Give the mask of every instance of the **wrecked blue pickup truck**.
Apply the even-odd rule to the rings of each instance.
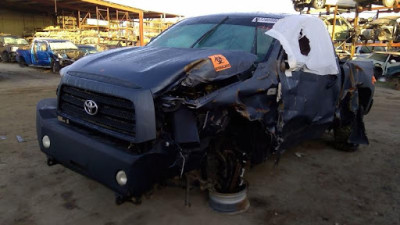
[[[71,42],[66,40],[46,39],[35,39],[29,48],[21,48],[17,50],[16,55],[16,59],[18,63],[22,66],[27,66],[25,65],[36,67],[51,68],[53,72],[57,72],[63,67],[70,65],[84,55],[78,48],[78,47]]]
[[[319,137],[327,130],[333,130],[336,147],[345,150],[355,150],[359,144],[368,144],[363,119],[371,108],[374,91],[372,63],[366,62],[351,62],[341,63],[336,56],[331,40],[322,22],[317,18],[306,16],[284,16],[257,14],[223,14],[188,18],[176,24],[157,37],[145,47],[121,48],[87,56],[60,71],[62,78],[57,91],[57,98],[41,100],[37,106],[37,134],[41,150],[47,155],[48,165],[60,164],[104,184],[116,193],[118,203],[138,197],[151,189],[154,184],[176,176],[184,176],[196,171],[200,174],[197,179],[203,184],[219,193],[237,193],[246,188],[245,173],[249,165],[260,163],[269,158],[277,159],[285,150],[305,140]]]

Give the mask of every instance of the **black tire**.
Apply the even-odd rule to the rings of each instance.
[[[395,81],[394,87],[395,89],[400,91],[400,78],[395,78],[395,79],[394,83]]]
[[[374,69],[374,75],[376,80],[377,80],[382,77],[383,77],[383,71],[381,67],[377,66],[375,66]]]
[[[18,63],[20,67],[25,67],[27,65],[23,57],[20,57]]]
[[[243,156],[240,152],[236,150],[235,143],[226,137],[220,137],[214,141],[216,142],[211,144],[211,150],[207,156],[207,165],[206,170],[208,180],[214,183],[216,185],[214,187],[217,192],[224,193],[237,193],[245,188],[245,183],[241,183],[241,179],[240,170],[241,172],[243,167],[242,163],[244,159]]]
[[[352,127],[351,125],[347,125],[347,126],[338,127],[334,129],[334,138],[335,140],[334,145],[336,149],[344,151],[352,152],[357,150],[359,146],[358,144],[353,144],[348,142],[350,135],[351,135]]]
[[[312,7],[316,9],[321,9],[325,7],[326,0],[313,0],[311,4]]]
[[[383,6],[391,8],[395,5],[396,1],[397,0],[382,0],[382,4]]]
[[[393,83],[394,89],[396,90],[400,90],[400,74],[396,74],[394,75],[390,78],[390,82]]]
[[[295,4],[294,6],[294,10],[297,12],[299,12],[303,11],[304,7],[303,5],[299,5]]]
[[[10,62],[10,58],[7,52],[6,51],[2,53],[1,58],[2,56],[2,61],[5,62]]]
[[[57,61],[53,61],[51,68],[52,68],[52,72],[55,73],[59,73],[59,72],[61,68],[60,63]]]

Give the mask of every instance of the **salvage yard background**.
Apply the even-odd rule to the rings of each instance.
[[[114,193],[103,186],[61,166],[47,167],[45,155],[40,152],[36,138],[35,125],[35,106],[40,99],[54,97],[60,77],[48,71],[28,68],[20,68],[15,64],[0,63],[0,224],[102,224],[106,225],[121,224],[284,224],[317,225],[322,224],[343,225],[372,224],[383,225],[400,224],[400,116],[400,92],[386,87],[377,87],[375,95],[375,103],[370,114],[365,117],[367,131],[371,144],[367,146],[362,146],[359,151],[351,153],[337,151],[331,145],[332,137],[328,133],[323,139],[305,142],[295,148],[289,149],[282,157],[277,167],[272,160],[252,168],[248,175],[250,186],[249,195],[251,207],[247,212],[237,215],[225,215],[212,211],[208,206],[206,193],[195,188],[191,192],[191,208],[184,207],[185,189],[174,187],[158,187],[139,205],[127,203],[120,206],[114,205]],[[23,137],[23,142],[18,142],[16,135]]]

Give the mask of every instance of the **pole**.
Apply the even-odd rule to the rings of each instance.
[[[55,6],[55,13],[57,16],[57,0],[54,0]]]
[[[96,14],[97,28],[98,42],[97,44],[100,44],[100,34],[99,21],[100,17],[99,16],[99,9],[97,5],[96,7]]]
[[[139,14],[139,34],[140,42],[140,46],[143,46],[144,44],[144,27],[143,20],[144,14],[142,10]]]
[[[355,54],[355,50],[356,44],[358,40],[359,34],[358,30],[359,16],[359,8],[357,4],[356,6],[355,18],[354,23],[354,31],[355,33],[352,41],[351,52],[351,58],[353,58]]]
[[[334,40],[335,36],[335,30],[337,18],[338,5],[335,6],[334,17],[332,29],[332,36],[331,34],[332,41]]]
[[[78,28],[80,31],[81,27],[80,17],[81,18],[80,10],[78,10],[77,23],[78,21]]]

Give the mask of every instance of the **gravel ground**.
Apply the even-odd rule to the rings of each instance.
[[[322,224],[341,225],[385,225],[400,224],[400,115],[400,91],[378,87],[375,96],[375,104],[370,113],[365,118],[370,145],[361,147],[359,151],[351,153],[336,151],[331,145],[332,137],[329,133],[319,140],[309,141],[287,151],[282,157],[279,165],[275,166],[273,161],[268,161],[255,167],[248,173],[250,208],[247,212],[237,215],[225,215],[212,211],[208,206],[206,193],[196,189],[191,192],[191,208],[184,207],[185,190],[175,187],[166,187],[158,188],[139,205],[127,203],[120,206],[114,205],[114,193],[98,183],[64,168],[59,165],[47,167],[45,155],[40,152],[36,139],[35,124],[35,105],[42,98],[55,97],[55,93],[60,77],[48,71],[29,68],[19,68],[16,64],[0,64],[0,224],[102,224],[106,225],[121,224],[192,224],[291,224],[318,225]],[[17,140],[17,134],[25,140],[21,144]]]

